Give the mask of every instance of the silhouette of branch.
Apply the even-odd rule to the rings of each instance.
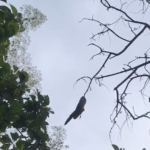
[[[111,74],[106,75],[99,77],[95,77],[95,79],[99,79],[97,80],[102,79],[113,76],[120,74],[125,73],[129,71],[131,71],[135,69],[138,69],[148,64],[150,64],[150,61],[148,61],[146,62],[131,68],[123,70],[123,71],[118,72]]]
[[[101,22],[92,18],[92,19],[87,18],[83,18],[80,22],[84,21],[82,20],[87,20],[92,21],[97,23],[101,26],[104,26],[105,27],[104,30],[105,31],[99,32],[91,37],[92,40],[95,36],[99,35],[103,35],[105,33],[110,31],[112,33],[117,37],[120,39],[121,39],[127,42],[130,42],[130,40],[128,40],[120,36],[116,33],[110,28],[108,27],[114,23],[110,24],[104,24]],[[106,31],[105,29],[106,27]]]
[[[105,66],[106,62],[107,62],[111,55],[112,54],[109,54],[105,61],[102,65],[101,67],[96,73],[90,80],[89,84],[86,91],[85,90],[84,97],[90,88],[91,84],[93,80],[100,72]]]
[[[134,69],[125,79],[114,88],[115,91],[117,89],[125,82],[135,73],[137,69]]]
[[[100,47],[97,45],[93,43],[92,43],[87,46],[93,45],[99,48],[100,49],[100,53],[99,54],[104,53],[106,53],[114,55],[114,56],[111,57],[111,59],[115,57],[120,55],[126,51],[132,44],[145,30],[147,27],[148,26],[144,26],[142,30],[137,34],[134,36],[132,40],[130,40],[130,41],[125,39],[121,37],[117,34],[111,29],[108,27],[109,25],[110,24],[106,25],[108,24],[103,24],[97,20],[96,20],[92,18],[93,19],[84,18],[81,20],[88,20],[96,22],[103,26],[107,28],[108,29],[104,32],[105,31],[101,32],[100,32],[94,35],[93,35],[92,39],[93,38],[97,35],[100,35],[105,33],[109,31],[110,31],[115,35],[122,40],[126,41],[127,42],[129,43],[123,48],[123,50],[117,53],[109,52],[110,51],[105,51]],[[93,57],[97,56],[98,54],[94,55],[92,58],[93,60]]]
[[[111,134],[113,127],[116,126],[121,130],[125,123],[129,120],[137,120],[143,118],[145,118],[150,119],[150,111],[144,113],[140,115],[135,114],[134,108],[132,113],[126,104],[127,102],[127,97],[128,93],[127,92],[134,80],[139,79],[145,79],[143,85],[142,89],[140,91],[143,97],[146,96],[145,91],[150,79],[150,72],[148,68],[149,65],[150,67],[150,58],[148,55],[148,51],[143,55],[145,56],[134,56],[134,59],[131,59],[131,61],[127,62],[121,71],[116,72],[104,75],[100,73],[102,69],[110,60],[114,60],[114,58],[118,57],[125,53],[135,42],[146,30],[146,29],[150,30],[150,26],[148,23],[141,21],[135,19],[129,15],[127,11],[124,10],[124,6],[127,2],[122,4],[120,1],[122,7],[118,8],[116,7],[111,5],[108,0],[100,0],[100,3],[109,11],[110,9],[115,11],[119,13],[120,16],[119,16],[117,20],[112,23],[102,23],[101,21],[97,20],[92,17],[91,19],[87,18],[83,18],[80,22],[84,20],[93,21],[91,22],[98,23],[101,28],[102,26],[102,29],[98,32],[97,33],[92,35],[91,39],[95,41],[95,37],[105,35],[108,33],[110,33],[115,36],[118,41],[120,40],[126,43],[125,47],[124,47],[118,51],[120,52],[106,50],[101,46],[103,45],[98,45],[93,42],[93,41],[87,46],[93,46],[99,49],[99,52],[91,57],[91,59],[99,55],[102,56],[107,55],[107,57],[105,61],[98,71],[91,77],[84,76],[78,79],[77,82],[80,80],[84,80],[89,79],[89,83],[85,92],[84,95],[86,95],[90,88],[93,81],[94,80],[100,83],[100,85],[104,85],[103,84],[102,80],[109,77],[113,77],[118,75],[122,75],[122,74],[126,75],[121,81],[114,86],[114,90],[116,94],[116,103],[112,112],[110,116],[110,119],[112,123],[112,126],[110,130],[110,134]],[[112,28],[112,27],[117,25],[120,20],[124,23],[125,27],[129,28],[129,32],[133,34],[132,35],[131,39],[121,36],[121,34]],[[117,121],[117,119],[121,113],[125,113],[126,117],[124,122],[120,128]],[[142,11],[143,12],[145,13],[148,8],[144,6],[147,1],[140,0],[142,3],[142,7],[143,7],[138,13]],[[138,62],[138,64],[134,65],[133,64]],[[131,3],[127,6],[128,7]],[[140,61],[136,61],[139,60],[140,58]],[[136,55],[136,50],[135,53]],[[142,74],[141,72],[142,69]]]
[[[134,37],[125,47],[125,48],[116,55],[111,58],[113,58],[120,55],[125,52],[134,41],[143,33],[146,28],[145,25],[142,30],[135,36]]]

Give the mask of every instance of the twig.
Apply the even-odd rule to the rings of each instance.
[[[90,88],[91,84],[93,80],[99,73],[102,69],[103,68],[104,68],[106,63],[110,57],[111,55],[110,53],[101,67],[96,73],[90,80],[88,87],[84,94],[84,97]]]

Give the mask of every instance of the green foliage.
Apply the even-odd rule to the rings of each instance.
[[[125,150],[125,148],[119,148],[117,145],[113,144],[112,143],[112,148],[113,146],[114,150]],[[144,147],[142,150],[146,150]]]
[[[5,6],[0,6],[0,42],[4,42],[14,35],[18,33],[17,32],[19,31],[19,25],[16,21],[15,16],[14,16],[9,8]]]
[[[117,145],[113,144],[112,143],[112,147],[115,149],[113,150],[120,150]]]
[[[12,5],[10,5],[14,16],[17,16],[17,12],[18,13],[16,8]]]
[[[17,11],[15,7],[11,5],[12,12],[7,6],[0,6],[0,150],[34,150],[38,149],[43,150],[47,150],[51,148],[46,144],[50,141],[47,131],[47,127],[48,123],[46,121],[50,113],[54,113],[49,106],[50,101],[48,96],[42,96],[38,90],[36,95],[31,95],[27,94],[30,90],[26,83],[29,77],[27,72],[18,70],[18,67],[16,66],[11,67],[6,61],[5,63],[5,58],[7,58],[7,53],[9,49],[9,45],[10,43],[9,38],[15,35],[19,32],[22,23],[19,19]],[[7,132],[9,128],[9,133]]]

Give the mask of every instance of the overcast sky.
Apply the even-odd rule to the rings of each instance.
[[[18,8],[24,4],[31,5],[34,7],[39,9],[42,13],[46,15],[48,20],[35,32],[31,33],[31,43],[28,50],[32,57],[33,63],[42,73],[42,93],[49,95],[51,102],[51,108],[55,111],[55,115],[51,115],[49,122],[50,126],[55,125],[63,125],[66,119],[75,108],[80,98],[84,93],[88,85],[81,81],[73,89],[73,85],[78,78],[85,75],[93,76],[100,67],[104,60],[103,56],[99,56],[89,62],[90,57],[99,51],[94,47],[86,47],[91,42],[89,38],[91,37],[93,33],[100,31],[100,28],[98,24],[85,21],[78,23],[84,16],[90,18],[93,16],[102,22],[106,23],[114,21],[119,15],[113,12],[107,13],[104,7],[102,7],[98,0],[39,0],[8,0],[11,4]],[[104,82],[110,90],[104,87],[100,87],[94,83],[92,85],[92,91],[86,95],[87,101],[86,107],[81,119],[73,120],[64,128],[67,130],[67,138],[66,143],[70,146],[70,150],[98,150],[103,149],[108,150],[112,150],[111,144],[109,138],[109,132],[111,125],[109,117],[115,105],[115,94],[113,91],[114,86],[118,84],[123,79],[121,75],[116,77],[105,79]],[[133,122],[133,128],[130,127],[130,131],[126,124],[122,131],[122,139],[118,138],[119,132],[118,128],[116,126],[112,133],[112,139],[113,143],[126,148],[126,150],[140,150],[145,147],[145,148],[150,149],[149,138],[150,140],[149,129],[149,121],[145,119],[141,119],[141,120]],[[136,41],[136,43],[125,53],[121,57],[109,62],[106,66],[105,70],[101,73],[106,74],[121,70],[123,64],[133,59],[135,55],[135,50],[137,56],[147,50],[148,46],[149,36],[143,36]],[[135,109],[138,114],[141,114],[149,109],[149,104],[145,105],[138,91],[141,86],[138,82],[134,83],[130,89],[134,93],[128,97],[130,109],[135,103],[136,105]],[[106,36],[102,39],[98,40],[98,43],[107,47],[107,50],[120,51],[126,43],[114,38],[110,43],[108,36]],[[130,39],[133,37],[123,28],[123,24],[120,24],[116,27],[121,35]],[[120,122],[125,120],[125,115],[124,118],[120,118]],[[141,41],[143,42],[141,46]],[[118,5],[119,0],[117,2]]]

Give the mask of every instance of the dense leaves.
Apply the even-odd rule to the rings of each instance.
[[[48,123],[46,121],[47,118],[52,111],[50,107],[48,106],[50,102],[49,97],[41,95],[37,89],[36,95],[31,95],[27,94],[30,90],[26,83],[27,83],[29,77],[27,72],[19,70],[17,66],[11,67],[9,63],[5,62],[9,48],[10,43],[9,38],[17,34],[22,26],[21,21],[20,23],[19,18],[20,14],[19,14],[14,6],[10,5],[11,10],[5,6],[0,6],[0,150],[34,150],[38,149],[42,150],[50,149],[47,143],[50,141],[47,131],[47,127]]]
[[[115,150],[119,150],[118,146],[114,144],[112,144],[112,146],[114,149]]]

